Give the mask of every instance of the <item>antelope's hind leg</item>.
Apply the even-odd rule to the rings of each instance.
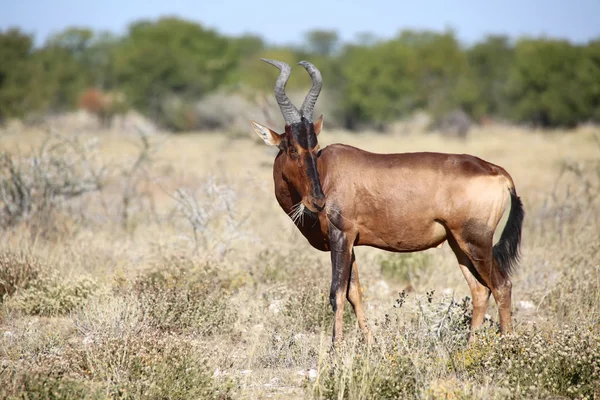
[[[482,326],[489,302],[489,298],[491,293],[488,287],[483,284],[473,273],[477,274],[473,263],[469,257],[460,247],[454,237],[449,236],[448,241],[457,258],[458,263],[464,275],[471,292],[473,305],[473,312],[470,329],[469,342],[472,342],[474,338],[474,332]]]
[[[509,333],[511,329],[511,304],[512,284],[509,278],[502,272],[493,256],[493,233],[489,234],[477,235],[470,232],[464,232],[457,234],[453,233],[453,240],[451,244],[471,289],[473,296],[474,308],[471,335],[474,328],[481,326],[487,305],[490,289],[498,306],[501,333]],[[482,306],[484,293],[486,296],[485,307]],[[467,262],[467,266],[463,266],[463,262]]]
[[[499,267],[496,260],[493,258],[492,285],[492,292],[497,303],[500,323],[500,329],[503,334],[509,334],[512,330],[511,313],[512,303],[512,283],[509,277],[504,274]]]
[[[354,250],[352,250],[351,268],[349,281],[348,283],[347,298],[353,308],[359,327],[363,333],[366,341],[369,345],[373,343],[373,337],[366,320],[360,287],[358,271]]]

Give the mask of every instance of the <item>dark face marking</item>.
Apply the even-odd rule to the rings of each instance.
[[[303,117],[301,122],[286,126],[285,135],[285,140],[282,141],[281,150],[287,153],[289,162],[294,163],[288,166],[294,170],[294,174],[297,178],[294,182],[302,195],[307,197],[308,206],[311,211],[315,210],[321,211],[324,205],[325,197],[322,190],[318,173],[317,160],[319,150],[317,136],[314,129],[314,124]]]
[[[302,117],[301,122],[286,126],[286,135],[288,142],[298,145],[301,149],[305,150],[309,150],[315,148],[318,144],[317,136],[314,130],[314,126],[312,122]]]

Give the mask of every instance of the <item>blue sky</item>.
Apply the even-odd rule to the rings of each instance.
[[[73,0],[0,0],[0,29],[16,26],[35,35],[38,43],[43,42],[47,35],[73,25],[90,27],[96,30],[107,30],[117,33],[124,33],[129,23],[141,18],[152,19],[166,15],[174,15],[194,20],[226,34],[256,33],[271,43],[284,44],[301,42],[306,31],[317,28],[337,30],[344,40],[353,40],[357,33],[368,32],[384,38],[393,36],[401,29],[409,28],[443,30],[448,27],[454,28],[461,40],[467,44],[475,42],[490,33],[500,33],[515,37],[523,35],[565,38],[582,43],[590,39],[600,37],[600,0],[445,0],[408,1],[404,0],[372,0],[364,1],[342,0],[316,0],[294,1],[258,0],[235,1],[229,0],[104,0],[97,1]]]

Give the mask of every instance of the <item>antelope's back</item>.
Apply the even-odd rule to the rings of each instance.
[[[490,208],[496,209],[501,206],[507,194],[504,173],[499,167],[471,155],[426,152],[416,153],[381,154],[367,152],[347,145],[333,145],[325,148],[322,155],[326,165],[326,177],[323,183],[328,203],[336,205],[347,214],[347,218],[356,222],[363,237],[363,244],[389,249],[410,251],[435,246],[445,239],[445,227],[440,223],[461,224],[466,219],[488,220]]]

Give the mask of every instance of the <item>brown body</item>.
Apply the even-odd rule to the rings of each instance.
[[[511,176],[502,168],[471,155],[432,153],[375,154],[351,146],[336,144],[320,150],[317,139],[322,127],[322,117],[315,122],[311,122],[312,110],[320,89],[320,74],[311,63],[301,62],[313,79],[313,87],[300,111],[289,102],[283,88],[289,76],[289,65],[271,60],[265,60],[282,70],[276,86],[276,96],[286,122],[285,134],[280,134],[252,121],[255,131],[267,144],[279,147],[280,151],[275,160],[273,172],[276,198],[282,208],[291,218],[313,247],[331,253],[332,271],[330,299],[335,315],[333,341],[341,339],[343,309],[346,299],[352,304],[360,327],[371,338],[363,309],[354,246],[370,246],[394,252],[415,252],[438,246],[447,240],[455,255],[472,293],[473,303],[472,331],[482,325],[490,294],[494,294],[499,310],[501,332],[510,331],[511,289],[510,273],[518,258],[524,212]],[[510,200],[511,207],[507,224],[498,243],[493,245],[494,232]],[[305,213],[310,215],[306,218],[298,218]]]
[[[336,144],[325,148],[319,157],[318,170],[322,188],[327,200],[326,213],[319,213],[318,225],[309,219],[298,227],[314,248],[325,251],[329,250],[328,232],[330,220],[338,229],[356,236],[354,246],[364,245],[397,252],[415,252],[438,246],[447,239],[447,229],[460,229],[466,218],[487,234],[492,235],[505,209],[510,196],[508,189],[515,187],[511,178],[502,168],[470,155],[431,153],[380,154],[372,153],[348,145]],[[282,172],[285,155],[281,154],[274,162],[274,177],[276,198],[284,211],[289,214],[293,206],[301,200],[300,194],[285,180]]]

